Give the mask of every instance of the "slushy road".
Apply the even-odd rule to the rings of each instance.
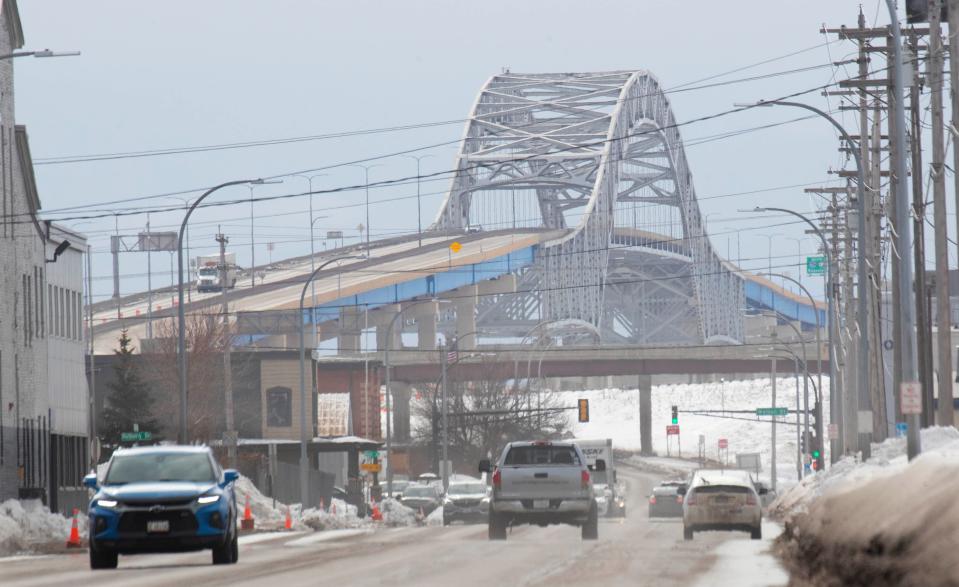
[[[693,542],[683,542],[681,520],[647,519],[646,496],[662,476],[626,468],[619,470],[629,485],[628,518],[601,520],[599,541],[582,542],[579,529],[568,526],[535,527],[523,526],[513,529],[506,542],[488,542],[486,525],[329,531],[325,532],[256,534],[241,538],[239,564],[212,567],[209,552],[168,555],[121,556],[118,570],[90,572],[86,552],[0,561],[0,584],[11,587],[63,585],[74,587],[78,585],[151,587],[156,586],[259,585],[290,587],[301,585],[437,585],[453,587],[503,585],[556,586],[579,585],[672,585],[717,584],[710,577],[722,565],[715,552],[718,546],[734,541],[748,541],[748,534],[719,532],[697,534]]]

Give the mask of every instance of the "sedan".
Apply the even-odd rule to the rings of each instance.
[[[649,498],[649,517],[682,517],[683,513],[683,496],[679,493],[677,485],[662,485],[655,487]]]
[[[692,540],[695,532],[707,530],[736,530],[749,532],[752,539],[761,539],[761,507],[760,498],[752,483],[737,477],[724,476],[722,472],[716,471],[709,474],[697,474],[685,496],[683,507],[684,540]]]
[[[473,482],[467,482],[451,483],[443,502],[443,522],[445,526],[455,521],[474,522],[487,522],[488,518],[489,504],[488,489],[485,483],[478,481]]]
[[[427,516],[441,504],[441,493],[442,489],[433,485],[411,484],[406,487],[400,500],[401,503],[417,512],[422,511],[423,515]]]

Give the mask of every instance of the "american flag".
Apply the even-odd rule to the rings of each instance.
[[[456,349],[452,349],[447,352],[447,363],[451,363],[455,362],[458,358],[458,352]]]

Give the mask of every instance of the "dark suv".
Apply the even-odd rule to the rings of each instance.
[[[211,548],[213,564],[232,564],[238,561],[237,532],[236,528],[237,510],[233,484],[239,474],[232,470],[221,470],[209,448],[189,446],[156,446],[143,448],[121,449],[113,454],[102,482],[93,473],[84,478],[84,484],[97,492],[89,504],[90,564],[92,569],[116,568],[119,554],[196,551]]]

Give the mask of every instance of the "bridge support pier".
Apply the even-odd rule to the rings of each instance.
[[[339,327],[339,332],[337,338],[337,344],[338,354],[359,353],[361,345],[361,337],[363,322],[363,312],[357,308],[341,308],[340,312]]]
[[[639,408],[640,446],[640,454],[646,456],[653,455],[652,438],[651,395],[651,375],[646,375],[640,374],[638,378]]]
[[[476,347],[476,302],[477,286],[467,286],[456,290],[456,295],[454,304],[456,312],[456,331],[458,338],[457,342],[459,350],[474,350]]]
[[[393,428],[394,442],[403,443],[409,442],[411,436],[410,432],[411,422],[410,402],[412,389],[410,384],[402,382],[391,382],[392,396],[393,422]]]
[[[437,347],[436,341],[437,327],[438,302],[433,302],[429,303],[422,303],[414,307],[409,310],[409,315],[416,319],[417,333],[417,348],[420,350],[435,350]]]

